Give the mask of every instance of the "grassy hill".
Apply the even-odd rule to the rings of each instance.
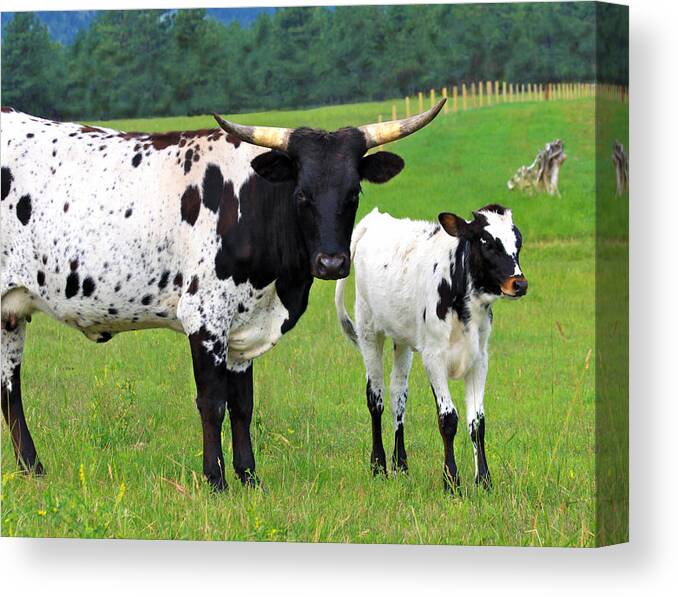
[[[315,541],[395,543],[399,542],[592,546],[595,541],[594,427],[595,423],[594,298],[595,129],[593,100],[515,104],[444,115],[418,134],[388,147],[406,158],[405,172],[385,186],[365,186],[360,216],[376,206],[395,215],[431,219],[446,209],[465,215],[491,201],[511,206],[525,239],[521,262],[530,283],[530,292],[522,301],[497,303],[486,394],[488,459],[495,486],[490,494],[474,489],[472,447],[462,425],[455,444],[465,496],[447,499],[441,489],[442,450],[431,393],[418,357],[412,372],[405,432],[411,473],[399,479],[372,479],[369,471],[370,425],[364,394],[364,370],[359,354],[341,335],[333,309],[334,283],[316,281],[307,314],[278,347],[255,362],[255,416],[252,428],[258,469],[267,491],[241,490],[229,468],[230,492],[211,496],[201,476],[200,424],[195,405],[188,343],[182,336],[162,331],[127,333],[102,346],[93,345],[76,332],[38,315],[29,327],[24,373],[24,402],[37,446],[49,473],[44,479],[27,479],[17,473],[7,432],[2,438],[3,535]],[[562,198],[523,196],[507,190],[506,181],[520,165],[529,163],[539,147],[556,138],[563,139],[569,157],[561,173]],[[242,123],[289,126],[312,125],[330,129],[369,122],[390,114],[390,102],[298,111],[232,116]],[[104,123],[125,130],[157,131],[212,126],[211,116]],[[463,385],[452,383],[452,396],[464,420]],[[384,440],[390,453],[393,429],[386,406]],[[623,108],[609,113],[612,122],[623,121]],[[230,432],[225,424],[225,453],[229,460]],[[626,197],[613,201],[623,215]],[[616,133],[627,145],[626,129]],[[599,159],[610,159],[606,149]]]

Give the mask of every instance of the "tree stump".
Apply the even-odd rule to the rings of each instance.
[[[616,170],[616,193],[618,197],[628,190],[629,168],[627,155],[625,153],[623,145],[616,140],[613,145],[612,159]]]
[[[560,169],[567,156],[564,152],[564,145],[562,140],[558,139],[545,145],[544,149],[538,152],[533,162],[528,166],[521,166],[507,184],[509,190],[517,189],[532,194],[537,191],[544,191],[550,195],[561,196],[558,187]]]

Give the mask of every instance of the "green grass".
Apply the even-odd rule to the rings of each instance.
[[[38,315],[30,326],[23,371],[24,400],[30,425],[48,475],[37,480],[17,473],[7,432],[2,439],[2,529],[3,535],[359,542],[542,545],[595,545],[594,457],[595,393],[594,298],[594,171],[593,104],[592,100],[499,106],[443,116],[425,130],[388,148],[403,155],[408,166],[396,180],[382,187],[366,186],[360,216],[376,206],[395,215],[433,219],[439,211],[450,210],[466,216],[489,201],[510,205],[525,238],[521,263],[530,281],[530,294],[520,301],[497,303],[486,397],[488,458],[495,486],[490,494],[473,488],[473,449],[462,427],[455,444],[464,489],[462,498],[450,499],[442,492],[442,445],[436,423],[435,404],[418,357],[411,376],[406,429],[410,474],[396,479],[373,479],[369,471],[370,425],[364,395],[364,371],[359,353],[342,337],[333,310],[333,283],[316,281],[306,315],[278,347],[255,362],[255,416],[252,427],[257,465],[266,491],[242,489],[229,469],[230,491],[213,496],[202,480],[200,425],[196,409],[188,343],[178,334],[163,331],[129,332],[102,346],[93,345],[77,332]],[[505,183],[519,165],[530,162],[538,148],[560,136],[570,156],[561,173],[562,198],[509,194]],[[330,128],[376,120],[378,114],[390,115],[390,103],[240,116],[241,122],[291,126],[305,124]],[[106,123],[126,130],[164,130],[212,126],[209,117]],[[453,381],[452,395],[464,418],[463,385]],[[387,453],[393,444],[389,407],[384,416]],[[230,429],[225,424],[224,444],[230,460]]]

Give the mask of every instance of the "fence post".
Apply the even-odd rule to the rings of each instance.
[[[494,83],[494,87],[495,103],[499,103],[499,89],[500,89],[499,85],[499,81],[495,81]]]
[[[397,120],[397,114],[396,105],[394,104],[392,104],[392,111],[391,109],[392,120]]]
[[[506,81],[503,81],[502,84],[502,102],[506,103],[507,99],[507,85]]]
[[[493,102],[493,91],[494,93],[493,85],[492,81],[488,81],[486,82],[487,88],[487,102],[488,106],[491,106]]]
[[[466,83],[462,83],[462,107],[463,111],[467,111],[467,90]]]
[[[442,97],[446,99],[447,99],[448,95],[448,91],[447,87],[443,87],[442,90]],[[448,103],[447,101],[444,105],[444,113],[447,114],[449,109]]]
[[[476,85],[473,81],[471,84],[471,97],[472,107],[475,108],[477,107],[476,89]]]
[[[510,83],[509,86],[509,101],[512,103],[514,100],[514,87],[513,83]]]
[[[523,102],[525,101],[525,83],[521,84],[521,88],[520,101]]]
[[[423,94],[420,90],[420,92],[418,92],[418,109],[419,113],[423,112]]]
[[[452,89],[453,99],[453,111],[456,112],[458,111],[458,89],[456,85],[454,85]]]
[[[432,108],[435,104],[435,91],[434,89],[430,89],[430,107]]]
[[[483,88],[484,86],[482,81],[478,82],[478,91],[479,107],[483,107],[484,103],[484,95]]]

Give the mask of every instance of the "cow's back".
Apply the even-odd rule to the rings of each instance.
[[[216,231],[217,203],[227,181],[237,190],[251,173],[250,161],[260,148],[228,142],[219,131],[149,135],[129,133],[71,123],[56,123],[12,111],[2,113],[2,295],[15,288],[25,288],[39,309],[83,330],[112,330],[162,326],[180,328],[176,320],[177,301],[200,269],[212,267],[217,244]]]

